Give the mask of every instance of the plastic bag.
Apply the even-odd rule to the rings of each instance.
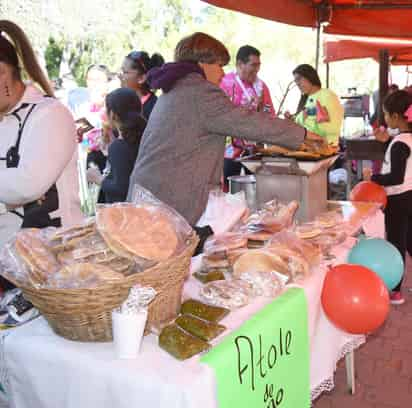
[[[319,247],[310,241],[300,239],[296,234],[290,231],[284,231],[274,235],[267,245],[267,248],[271,249],[282,248],[287,248],[295,252],[305,259],[308,263],[311,268],[316,267],[321,263],[322,259],[322,253]]]
[[[63,244],[52,247],[59,262],[63,265],[69,265],[80,262],[84,262],[103,265],[112,269],[113,271],[121,273],[126,276],[135,273],[140,272],[154,264],[145,260],[136,258],[132,260],[118,255],[110,248],[94,227],[94,231],[74,239],[68,239],[68,236],[59,232],[59,237],[62,237]],[[53,238],[56,239],[56,232]]]
[[[150,191],[139,185],[135,185],[133,189],[132,199],[132,203],[138,206],[143,206],[152,205],[158,207],[160,212],[164,213],[172,220],[178,234],[184,240],[194,232],[192,228],[183,216],[182,216],[173,208],[167,205],[154,196]]]
[[[148,309],[150,303],[156,298],[157,292],[153,288],[149,287],[143,287],[140,285],[135,285],[130,289],[129,294],[127,298],[118,309],[114,309],[120,313],[129,314],[137,314],[143,311]]]
[[[235,278],[239,278],[245,273],[254,271],[269,273],[274,272],[285,277],[285,280],[290,280],[294,281],[306,277],[310,275],[310,266],[308,262],[303,256],[282,244],[278,244],[273,246],[248,251],[237,259],[233,266],[233,275]]]
[[[248,210],[244,192],[240,192],[235,194],[226,194],[219,190],[213,190],[209,192],[209,199],[205,210],[198,222],[196,226],[204,226],[209,225],[213,230],[215,234],[223,234],[233,229],[235,225],[239,222],[246,212]]]
[[[15,238],[5,244],[0,250],[0,275],[14,283],[27,285],[25,284],[37,285],[32,280],[30,276],[29,268],[19,256],[16,251],[14,246]]]
[[[266,297],[273,298],[280,294],[284,286],[283,282],[275,272],[265,272],[251,269],[253,270],[243,272],[239,277],[240,279],[245,281],[251,285],[252,287],[253,296],[261,296]]]
[[[248,282],[238,279],[231,279],[233,280],[217,281],[204,285],[200,291],[201,297],[210,304],[216,306],[231,309],[239,308],[248,304],[253,296],[253,287]]]
[[[147,203],[141,201],[135,204],[127,203],[121,203],[110,205],[102,205],[97,207],[97,228],[112,251],[118,255],[132,260],[139,258],[155,262],[161,262],[180,254],[189,244],[188,239],[193,230],[182,217],[163,204]]]
[[[2,266],[1,274],[7,279],[25,284],[30,284],[36,287],[44,285],[47,281],[60,267],[60,265],[55,255],[49,248],[41,230],[32,228],[20,230],[12,240],[2,248],[0,259]]]
[[[336,211],[328,211],[317,216],[315,219],[320,228],[324,229],[333,228],[338,226],[343,223],[343,216],[340,212]]]
[[[267,233],[269,236],[286,228],[293,224],[294,217],[299,207],[298,201],[292,201],[287,204],[283,204],[276,200],[273,200],[263,205],[262,209],[252,214],[247,220],[244,226],[240,226],[240,232],[249,233],[253,240],[253,236],[257,237],[256,233]]]
[[[205,304],[197,300],[192,299],[188,299],[182,304],[180,313],[185,314],[189,314],[211,322],[218,322],[228,315],[230,311],[228,309]]]
[[[227,258],[229,252],[236,249],[247,248],[247,237],[243,233],[235,232],[230,232],[224,234],[214,235],[206,240],[203,251],[205,255],[211,258],[216,259],[222,259]]]
[[[313,244],[318,246],[321,250],[323,254],[328,255],[332,249],[334,247],[344,242],[348,236],[345,230],[338,227],[335,228],[331,228],[323,230],[322,234],[308,241]]]
[[[78,288],[87,289],[95,288],[99,286],[111,283],[115,283],[122,280],[123,276],[121,273],[115,272],[109,268],[103,265],[88,263],[74,263],[65,266],[51,276],[45,285],[49,288],[60,289],[74,289]]]
[[[205,320],[199,318],[191,315],[180,315],[176,320],[176,324],[181,328],[190,334],[199,338],[205,341],[209,341],[214,339],[226,330],[225,326]]]
[[[203,340],[191,335],[175,324],[164,327],[159,336],[159,346],[179,360],[184,360],[209,349],[210,345]]]

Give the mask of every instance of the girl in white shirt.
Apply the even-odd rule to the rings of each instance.
[[[0,247],[21,227],[69,226],[80,221],[82,217],[79,203],[76,149],[76,135],[74,122],[70,113],[60,102],[55,99],[49,82],[36,60],[33,50],[24,32],[15,24],[6,20],[0,20],[0,201],[2,209],[0,213]],[[31,81],[32,85],[25,84],[22,79],[23,72]]]
[[[393,244],[398,249],[405,261],[406,249],[412,256],[412,95],[403,90],[393,92],[384,101],[383,105],[385,120],[389,127],[393,129],[399,129],[399,133],[390,142],[386,152],[381,174],[371,176],[371,169],[364,169],[364,178],[369,179],[383,186],[388,196],[388,201],[385,210],[385,223],[387,240]],[[402,280],[391,294],[391,304],[401,305],[405,300],[401,292]]]

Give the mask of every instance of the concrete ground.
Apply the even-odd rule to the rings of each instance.
[[[356,376],[356,395],[350,395],[347,390],[345,365],[343,360],[339,363],[335,378],[335,388],[332,392],[323,394],[314,403],[314,408],[412,408],[412,291],[407,290],[412,287],[412,262],[410,257],[407,261],[407,275],[403,286],[406,303],[400,306],[392,306],[389,318],[383,327],[376,333],[368,337],[367,342],[355,352]]]

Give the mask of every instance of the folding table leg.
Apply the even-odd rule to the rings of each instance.
[[[363,160],[358,160],[357,163],[357,182],[358,182],[362,181],[363,177]]]
[[[349,200],[349,198],[352,186],[352,173],[351,160],[347,159],[346,162],[347,179],[346,194],[346,200]]]
[[[346,372],[347,380],[347,384],[349,392],[353,395],[355,394],[355,364],[354,351],[350,351],[352,352],[346,354],[345,359]]]

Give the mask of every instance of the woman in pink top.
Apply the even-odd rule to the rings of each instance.
[[[221,88],[229,97],[236,106],[242,106],[249,110],[269,113],[274,116],[275,113],[269,90],[265,83],[257,76],[260,69],[260,51],[251,46],[247,45],[240,48],[236,57],[236,71],[225,75],[220,84]],[[227,191],[228,187],[228,177],[240,174],[242,166],[239,162],[234,160],[238,158],[245,152],[253,150],[254,145],[249,143],[235,137],[231,137],[231,142],[227,147],[225,151],[224,170],[224,190]]]

